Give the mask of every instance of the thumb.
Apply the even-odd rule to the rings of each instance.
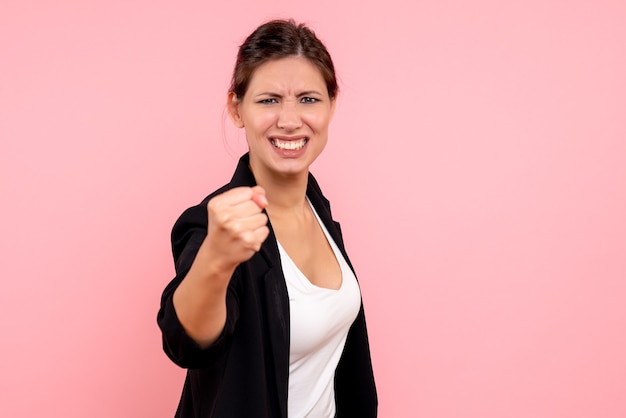
[[[265,194],[265,190],[260,186],[256,186],[252,188],[253,194],[251,198],[261,209],[263,209],[267,206],[268,202]]]

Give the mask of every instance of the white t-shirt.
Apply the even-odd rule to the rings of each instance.
[[[313,285],[297,267],[280,244],[278,244],[282,266],[288,290],[290,306],[290,348],[289,371],[288,414],[289,418],[331,418],[335,416],[334,380],[336,368],[344,348],[349,329],[359,312],[361,301],[360,291],[355,276],[317,214],[311,205],[312,209],[330,244],[341,268],[342,276],[342,284],[338,290],[323,288]]]

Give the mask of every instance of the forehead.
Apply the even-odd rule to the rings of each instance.
[[[321,72],[313,63],[307,59],[302,57],[287,57],[268,61],[258,67],[252,75],[248,89],[252,91],[263,89],[298,90],[303,88],[308,89],[314,88],[326,91],[326,84]]]

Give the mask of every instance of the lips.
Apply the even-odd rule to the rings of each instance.
[[[304,137],[304,138],[293,139],[289,139],[271,138],[270,141],[273,146],[277,148],[282,150],[295,151],[302,149],[306,144],[308,142],[308,138]]]

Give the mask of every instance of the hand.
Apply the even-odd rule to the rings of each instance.
[[[211,199],[207,204],[208,216],[208,230],[205,242],[214,261],[227,268],[233,268],[252,257],[260,248],[262,244],[269,234],[267,223],[268,219],[266,214],[261,211],[268,205],[264,189],[258,185],[254,187],[241,187],[229,190]]]

